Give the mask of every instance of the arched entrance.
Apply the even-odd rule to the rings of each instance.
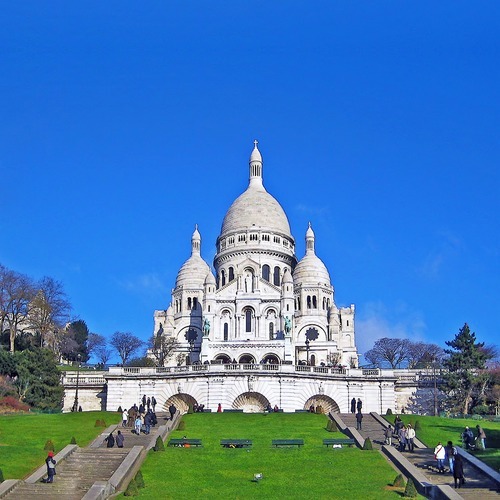
[[[244,412],[251,413],[263,412],[269,403],[268,399],[260,393],[254,392],[246,392],[237,397],[234,401],[232,407],[235,409],[243,409]]]
[[[189,406],[193,407],[197,402],[191,395],[183,393],[179,393],[174,395],[167,399],[164,405],[164,411],[168,411],[169,406],[172,404],[178,409],[181,414],[184,414],[188,412]]]
[[[244,355],[242,355],[239,360],[239,363],[244,364],[255,364],[255,359],[252,355],[246,354]]]
[[[331,397],[320,394],[313,396],[306,401],[304,405],[304,409],[309,410],[312,405],[316,410],[319,406],[322,413],[328,414],[329,413],[340,413],[340,409],[338,405]]]
[[[217,355],[214,359],[214,362],[217,364],[224,364],[231,363],[231,359],[228,355],[224,354],[219,354],[221,355]]]
[[[274,354],[266,354],[262,359],[262,363],[275,364],[280,364],[280,360],[278,356]]]

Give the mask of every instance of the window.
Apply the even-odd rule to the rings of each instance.
[[[280,237],[276,236],[274,236],[274,240],[273,238],[274,243],[278,243],[278,245],[281,241]]]
[[[225,286],[226,282],[226,275],[224,270],[222,270],[221,273],[221,286]]]
[[[267,264],[262,267],[262,278],[267,281],[271,280],[270,279],[270,268]]]
[[[188,296],[187,303],[187,307],[189,311],[192,307],[192,299],[189,297]]]
[[[308,295],[307,298],[307,309],[311,309],[311,296]]]
[[[262,241],[270,241],[270,236],[267,234],[263,234],[262,237]]]
[[[252,310],[250,309],[246,309],[245,314],[245,331],[247,332],[251,332],[252,330]]]
[[[316,296],[313,296],[312,299],[312,305],[315,310],[317,307],[317,300]]]
[[[195,298],[197,297],[193,298],[193,310],[196,310],[197,308],[197,298]]]
[[[229,267],[229,272],[228,281],[230,282],[234,280],[234,269],[233,267]]]
[[[272,323],[269,323],[269,340],[273,340],[274,338],[274,323],[270,322]]]
[[[229,327],[228,323],[224,323],[223,333],[224,337],[224,341],[227,341],[228,339],[228,335]]]
[[[280,284],[280,269],[277,265],[274,269],[273,277],[273,281],[274,285],[279,286]]]

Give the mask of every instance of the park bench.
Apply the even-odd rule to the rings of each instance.
[[[252,446],[252,441],[247,439],[222,439],[219,444],[225,448],[248,448]]]
[[[170,439],[168,443],[168,446],[186,447],[197,446],[195,447],[202,446],[202,440],[200,439],[194,439],[183,438],[179,439]]]
[[[323,444],[328,447],[328,446],[339,445],[347,445],[351,446],[355,445],[355,440],[351,438],[340,438],[336,439],[325,439],[323,440]]]
[[[243,412],[243,409],[224,409],[223,412],[236,412],[240,413]]]
[[[304,440],[302,439],[281,439],[277,440],[272,440],[272,446],[276,447],[281,446],[297,446],[299,447],[304,445]]]

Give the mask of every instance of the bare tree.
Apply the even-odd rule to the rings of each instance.
[[[107,343],[106,338],[102,335],[95,333],[89,333],[87,341],[87,349],[89,356],[96,355],[98,348],[102,347],[106,347]]]
[[[111,357],[112,353],[111,349],[107,347],[108,346],[104,344],[97,347],[96,348],[94,354],[98,361],[102,366],[106,365]]]
[[[429,344],[422,342],[414,342],[408,341],[408,353],[407,360],[409,369],[422,368],[428,367],[432,363],[434,363],[445,355],[444,350],[436,344]]]
[[[408,350],[410,343],[407,339],[387,338],[383,338],[376,341],[373,348],[365,353],[365,358],[371,363],[380,367],[387,362],[393,370],[394,369],[407,360],[409,355]]]
[[[121,332],[117,331],[112,336],[110,344],[117,350],[120,357],[124,366],[128,360],[143,344],[141,340],[130,332]]]
[[[27,276],[8,269],[3,266],[0,269],[0,301],[2,329],[5,329],[5,324],[9,330],[10,351],[15,352],[15,340],[19,329],[28,326],[27,320],[30,312],[30,306],[35,294],[32,280]]]
[[[60,329],[69,319],[69,315],[71,307],[61,283],[49,277],[44,277],[35,285],[36,293],[30,305],[29,318],[30,325],[32,329],[40,334],[40,347],[45,346],[47,335],[57,329]]]
[[[159,333],[157,335],[153,335],[148,341],[148,351],[154,357],[155,366],[163,367],[168,359],[172,357],[175,351],[179,347],[179,342],[173,337],[168,337],[163,334]]]

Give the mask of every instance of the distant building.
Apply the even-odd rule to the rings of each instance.
[[[166,362],[167,367],[182,364],[245,363],[299,364],[358,367],[358,356],[355,343],[355,314],[354,305],[338,308],[334,299],[334,291],[328,270],[315,251],[315,235],[310,223],[305,235],[307,253],[298,261],[295,252],[295,243],[287,216],[279,203],[264,187],[262,157],[256,142],[250,157],[248,187],[233,203],[225,215],[217,242],[217,251],[213,263],[215,274],[201,255],[201,237],[197,227],[191,237],[191,255],[179,270],[168,309],[154,312],[154,334],[177,339],[179,348]]]

